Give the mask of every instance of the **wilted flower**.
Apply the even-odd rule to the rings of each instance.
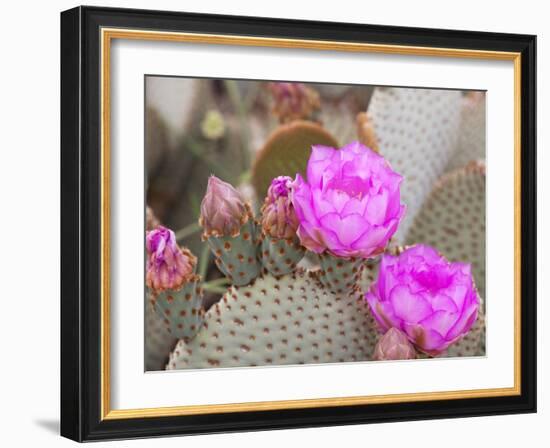
[[[289,239],[295,236],[298,225],[298,220],[296,216],[294,208],[290,199],[290,194],[292,182],[291,178],[287,176],[279,176],[272,181],[262,208],[262,217],[261,221],[264,232],[272,237]]]
[[[235,236],[239,235],[241,227],[246,223],[250,216],[250,208],[244,201],[240,193],[230,184],[222,181],[215,176],[211,176],[208,181],[206,193],[201,204],[201,215],[199,221],[204,230],[203,236],[207,238],[211,236],[219,237],[224,236]]]
[[[156,291],[160,291],[168,289],[177,289],[183,285],[192,277],[196,264],[196,258],[186,249],[182,249],[177,245],[175,235],[173,231],[162,226],[158,226],[157,228],[146,233],[146,248],[148,256],[146,270],[146,285],[150,288]]]
[[[369,258],[380,254],[396,230],[406,208],[400,202],[400,184],[403,178],[393,171],[385,159],[359,142],[354,142],[339,150],[323,146],[313,146],[307,167],[307,182],[298,174],[293,189],[292,200],[300,224],[297,232],[302,245],[318,254],[327,250],[336,256]]]
[[[399,329],[405,333],[410,341],[420,350],[430,355],[437,355],[468,332],[476,320],[479,304],[479,300],[474,284],[469,264],[448,261],[437,253],[435,249],[424,245],[415,245],[396,257],[385,254],[380,264],[378,278],[366,295],[366,299],[380,327],[385,331],[392,327]]]
[[[216,140],[222,137],[225,133],[225,124],[224,119],[221,113],[217,110],[210,110],[206,112],[206,113],[204,118],[201,123],[201,131],[205,138],[212,140]]]
[[[304,119],[309,117],[313,111],[320,107],[319,94],[313,89],[302,83],[282,82],[270,82],[269,88],[274,100],[273,113],[278,117],[281,122],[286,122],[298,119]]]
[[[413,346],[409,341],[406,335],[395,327],[392,327],[380,338],[375,347],[373,357],[374,360],[395,360],[416,359],[416,352]]]

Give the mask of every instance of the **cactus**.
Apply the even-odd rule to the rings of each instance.
[[[358,282],[361,276],[363,268],[363,259],[350,257],[346,258],[336,257],[329,253],[322,253],[319,257],[322,275],[320,280],[324,287],[336,294],[353,293],[353,289]]]
[[[166,369],[233,367],[344,362],[374,360],[373,355],[375,346],[381,336],[361,292],[366,291],[377,274],[376,263],[363,263],[359,281],[345,293],[335,294],[322,284],[323,272],[318,270],[308,271],[298,268],[292,273],[277,277],[265,272],[251,284],[243,287],[231,286],[224,295],[219,303],[214,304],[205,315],[202,328],[191,341],[180,340],[172,351]],[[471,356],[484,354],[480,330],[483,326],[483,318],[481,314],[476,324],[467,336],[450,347],[444,356]]]
[[[261,261],[265,269],[274,276],[279,276],[292,273],[305,254],[305,249],[299,243],[297,238],[288,239],[280,238],[275,238],[268,235],[262,235],[260,238],[260,254]]]
[[[486,107],[485,94],[481,92],[469,92],[462,100],[461,123],[457,146],[455,152],[446,168],[448,172],[463,167],[469,162],[475,160],[482,160],[485,158],[486,138]]]
[[[145,349],[144,353],[145,357],[145,371],[151,371],[162,370],[166,366],[170,354],[179,339],[168,331],[168,327],[165,323],[164,318],[160,317],[149,302],[145,302]]]
[[[311,150],[311,146],[315,144],[331,146],[338,146],[335,138],[319,124],[312,122],[298,120],[279,126],[270,136],[256,157],[252,169],[252,183],[259,198],[265,197],[268,188],[273,178],[277,176],[287,175],[294,177],[297,172],[305,175],[305,169]]]
[[[202,290],[199,284],[200,280],[200,276],[194,275],[179,289],[172,289],[150,294],[152,307],[163,320],[169,334],[187,341],[194,336],[202,324],[204,312],[202,305]]]
[[[381,336],[364,296],[376,279],[378,266],[376,260],[337,257],[329,253],[320,253],[321,269],[305,270],[288,263],[286,272],[273,276],[267,256],[260,258],[264,268],[261,274],[249,280],[248,284],[230,286],[219,303],[214,304],[205,314],[202,327],[192,339],[180,339],[171,354],[166,369],[230,367],[359,361],[386,359],[396,353],[405,358],[414,358],[409,351],[394,350],[391,345],[395,340],[389,336],[381,340],[377,355],[373,357],[374,349]],[[475,327],[440,356],[464,356],[484,354],[482,311]],[[241,236],[209,236],[224,243]],[[212,224],[209,219],[202,219],[202,223],[207,229]],[[262,209],[264,215],[273,212],[268,205]],[[281,182],[275,179],[269,193]],[[268,195],[267,205],[273,204]],[[226,191],[217,194],[234,194]],[[257,244],[264,244],[261,237]]]
[[[148,232],[146,242],[147,257],[146,282],[150,304],[164,322],[168,334],[187,341],[194,336],[201,326],[204,312],[202,308],[202,289],[199,285],[201,278],[195,274],[196,259],[188,249],[178,247],[174,232],[159,225],[157,228]]]
[[[262,216],[261,223],[261,237],[260,257],[265,268],[274,276],[278,276],[290,273],[294,270],[299,261],[303,258],[305,250],[300,244],[296,234],[299,223],[291,200],[292,178],[285,176],[279,176],[273,180],[268,190],[267,196],[261,209]]]
[[[221,300],[204,313],[201,305],[201,293],[197,278],[190,279],[189,288],[194,291],[193,302],[195,313],[184,313],[179,321],[173,318],[182,303],[168,300],[168,293],[156,295],[147,312],[146,367],[156,369],[161,362],[169,369],[182,369],[340,362],[414,358],[413,348],[391,334],[381,332],[364,297],[378,277],[379,251],[369,252],[369,260],[341,254],[335,255],[328,250],[318,252],[319,267],[303,268],[302,256],[310,254],[296,232],[291,210],[284,198],[270,196],[270,184],[275,176],[304,174],[312,144],[337,146],[334,137],[318,124],[302,120],[278,126],[261,150],[253,166],[252,181],[258,197],[268,196],[257,219],[240,193],[228,184],[223,186],[224,195],[232,196],[226,203],[204,199],[201,209],[203,237],[215,256],[217,267],[232,281]],[[484,137],[472,116],[481,117],[485,102],[465,100],[459,92],[376,88],[366,115],[361,113],[357,119],[359,135],[372,146],[378,145],[380,153],[404,179],[401,198],[408,210],[389,246],[381,249],[385,253],[402,253],[396,245],[426,243],[434,247],[449,260],[470,262],[481,304],[475,323],[460,340],[455,340],[444,352],[427,352],[434,357],[485,355],[485,319],[483,303],[485,292],[484,228],[485,198],[485,172],[483,163],[464,163],[482,156]],[[188,330],[185,334],[179,333],[177,344],[174,337],[179,325]],[[416,358],[429,356],[417,351]],[[351,233],[344,225],[341,231]],[[150,354],[153,349],[163,353]]]
[[[368,115],[372,122],[377,139],[380,152],[404,178],[402,190],[403,202],[407,204],[407,213],[397,232],[395,237],[398,242],[403,242],[408,231],[437,179],[442,175],[455,151],[458,139],[461,114],[462,97],[460,91],[452,91],[425,89],[405,89],[377,88],[374,92],[368,108]]]
[[[481,162],[472,162],[465,167],[444,175],[436,184],[435,188],[428,197],[425,205],[417,216],[406,239],[408,244],[419,243],[425,243],[436,247],[451,261],[468,260],[472,265],[475,282],[481,297],[485,296],[485,165]]]
[[[240,192],[227,183],[222,181],[214,176],[211,176],[208,183],[207,191],[201,205],[201,214],[199,222],[204,228],[202,239],[207,241],[215,256],[215,261],[218,268],[237,285],[244,285],[249,283],[260,273],[260,266],[257,259],[257,231],[249,203],[245,203]]]
[[[220,302],[212,307],[206,314],[203,329],[189,344],[180,340],[171,354],[167,369],[226,367],[362,361],[370,359],[378,335],[360,292],[351,297],[336,295],[327,290],[320,284],[318,272],[298,271],[278,278],[266,274],[256,280],[253,285],[242,287],[231,287]],[[372,271],[367,270],[365,284],[371,279]]]
[[[238,236],[234,237],[229,236],[225,237],[209,237],[207,241],[215,257],[216,266],[236,285],[244,285],[249,284],[252,280],[258,276],[261,268],[257,259],[256,232],[256,226],[254,222],[250,220],[244,224],[241,228]]]

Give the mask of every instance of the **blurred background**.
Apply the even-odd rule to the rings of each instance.
[[[206,188],[208,176],[212,174],[236,186],[258,212],[272,177],[304,172],[312,143],[338,147],[357,140],[380,152],[405,179],[402,189],[403,201],[408,206],[407,215],[395,237],[397,243],[423,242],[434,244],[449,258],[458,258],[475,264],[478,288],[484,288],[485,262],[485,241],[484,177],[481,196],[475,210],[458,210],[459,216],[435,216],[445,222],[433,224],[433,216],[422,217],[423,206],[430,201],[442,176],[474,162],[483,164],[485,157],[485,96],[483,92],[321,84],[147,76],[146,81],[145,143],[148,228],[160,223],[175,231],[179,243],[189,248],[198,258],[198,272],[204,279],[206,309],[226,290],[227,282],[215,266],[208,246],[201,241],[198,221],[200,204]],[[464,215],[477,222],[478,235],[471,241],[471,235],[462,236],[469,221],[461,222]]]

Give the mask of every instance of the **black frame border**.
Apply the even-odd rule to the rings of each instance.
[[[323,22],[95,7],[78,7],[61,13],[61,345],[61,435],[77,441],[82,441],[307,427],[536,412],[536,269],[536,36],[526,35]],[[100,31],[101,27],[122,28],[297,39],[304,39],[514,52],[521,53],[521,374],[521,395],[497,397],[299,409],[111,420],[101,420],[101,385],[100,338],[101,326],[100,239],[101,231],[100,136],[101,72]]]

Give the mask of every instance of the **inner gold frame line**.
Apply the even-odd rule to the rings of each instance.
[[[133,29],[101,28],[101,149],[101,258],[101,335],[100,339],[101,369],[100,375],[101,395],[100,416],[102,420],[195,415],[214,413],[243,412],[293,409],[440,400],[512,396],[521,394],[521,322],[520,318],[521,302],[521,90],[521,53],[463,49],[345,42],[316,40],[290,39],[191,33],[167,32]],[[435,57],[445,57],[513,61],[514,67],[514,282],[514,387],[450,391],[343,397],[200,405],[190,405],[133,409],[111,409],[110,322],[110,188],[111,120],[110,113],[111,103],[110,80],[111,44],[114,39],[118,39],[264,47],[313,50],[375,53]]]

